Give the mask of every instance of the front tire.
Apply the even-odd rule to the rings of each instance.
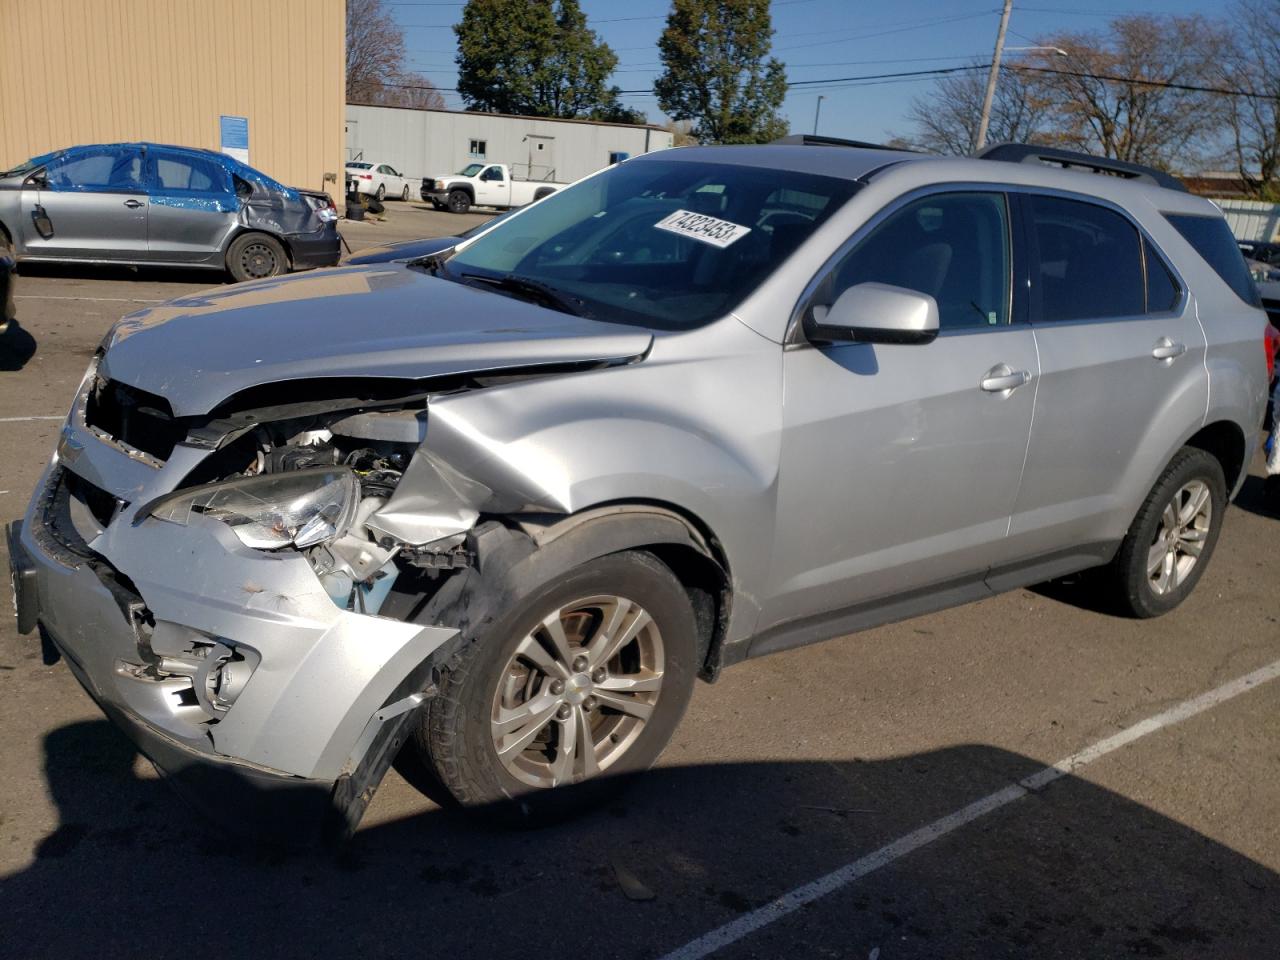
[[[465,190],[455,189],[448,194],[448,207],[451,212],[459,214],[464,214],[469,211],[471,204],[471,199],[469,194]]]
[[[226,260],[227,268],[235,281],[240,282],[277,276],[289,271],[289,261],[283,245],[273,237],[260,233],[246,233],[236,238],[229,247]]]
[[[594,559],[552,580],[512,603],[500,617],[485,624],[447,666],[417,732],[416,743],[423,760],[458,802],[519,822],[537,822],[596,806],[619,785],[621,776],[646,770],[662,752],[685,711],[696,673],[697,629],[690,598],[670,570],[648,553],[626,552]]]
[[[400,197],[401,201],[407,203],[410,198],[410,188],[406,185],[403,189]]]
[[[1220,534],[1226,503],[1226,482],[1220,462],[1205,451],[1184,447],[1162,473],[1134,520],[1111,567],[1112,584],[1123,610],[1141,619],[1159,616],[1175,608],[1189,595],[1204,572]]]

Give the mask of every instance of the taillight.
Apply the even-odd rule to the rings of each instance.
[[[1264,340],[1268,377],[1269,381],[1275,376],[1277,353],[1280,349],[1280,330],[1268,323],[1265,331]]]
[[[372,180],[372,175],[368,174],[364,174],[362,175],[358,175],[358,178],[364,180]]]

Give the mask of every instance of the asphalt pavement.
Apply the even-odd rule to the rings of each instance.
[[[388,776],[355,838],[340,852],[297,853],[248,843],[193,814],[104,719],[62,664],[44,665],[38,643],[0,618],[0,958],[249,956],[727,958],[1275,957],[1280,940],[1280,512],[1262,502],[1257,462],[1197,591],[1181,609],[1155,622],[1119,619],[1100,606],[1087,581],[1055,583],[733,667],[714,685],[699,684],[682,727],[655,770],[635,778],[621,798],[579,820],[530,832],[507,832],[438,805],[414,789],[412,763]],[[0,354],[0,522],[20,517],[85,365],[112,321],[143,306],[221,282],[210,274],[28,267],[18,279],[20,332]],[[390,203],[387,222],[343,225],[352,249],[397,239],[457,232],[481,220]]]

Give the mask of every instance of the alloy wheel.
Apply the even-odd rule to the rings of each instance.
[[[615,764],[638,739],[654,711],[663,684],[663,641],[656,622],[641,605],[620,596],[595,596],[572,602],[551,612],[521,639],[500,675],[492,702],[491,735],[497,757],[511,776],[533,787],[552,787],[586,780]]]
[[[1213,503],[1209,486],[1201,480],[1191,480],[1180,488],[1165,507],[1148,553],[1147,571],[1149,584],[1155,594],[1163,596],[1178,588],[1188,577],[1196,565],[1209,535],[1212,523]]]

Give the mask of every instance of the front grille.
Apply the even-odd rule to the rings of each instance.
[[[120,442],[162,461],[167,460],[176,445],[186,436],[186,424],[174,417],[169,403],[164,398],[124,384],[99,378],[93,385],[86,402],[85,419],[87,425]]]

